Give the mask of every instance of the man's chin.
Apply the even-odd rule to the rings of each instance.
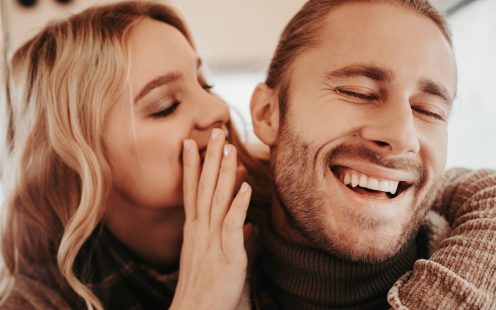
[[[317,246],[323,250],[342,259],[356,262],[377,263],[386,261],[401,252],[401,251],[409,241],[415,237],[416,231],[413,226],[408,227],[409,231],[396,227],[387,228],[383,226],[379,231],[361,230],[356,226],[352,233],[344,234],[334,233],[329,230],[329,233],[321,235],[320,240],[315,240],[318,244]]]

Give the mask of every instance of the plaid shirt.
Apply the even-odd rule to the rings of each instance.
[[[121,243],[104,228],[100,226],[95,231],[82,248],[77,257],[74,267],[75,274],[86,284],[99,299],[105,309],[114,310],[131,309],[135,310],[142,309],[167,309],[172,301],[178,277],[178,271],[168,274],[163,274],[151,268],[143,263]],[[40,310],[51,309],[64,310],[87,309],[83,300],[72,289],[60,273],[55,262],[39,262],[23,268],[21,273],[16,276],[15,287],[4,304],[0,305],[1,310]]]
[[[135,310],[142,309],[166,309],[171,305],[178,278],[178,271],[168,274],[163,274],[143,263],[120,242],[104,228],[96,230],[94,234],[85,245],[80,253],[79,258],[90,258],[90,262],[84,265],[87,269],[78,271],[84,281],[99,298],[105,309],[131,309]]]

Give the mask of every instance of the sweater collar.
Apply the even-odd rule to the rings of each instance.
[[[266,285],[272,295],[283,309],[328,309],[333,307],[351,309],[373,309],[388,308],[386,297],[389,290],[401,275],[412,269],[414,262],[419,256],[415,240],[413,240],[406,245],[401,253],[382,263],[368,263],[354,262],[342,259],[317,249],[302,246],[286,241],[275,234],[270,225],[270,218],[266,218],[260,228],[261,251],[260,261],[263,277],[267,281]]]

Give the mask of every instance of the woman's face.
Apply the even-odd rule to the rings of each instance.
[[[219,97],[209,92],[209,85],[201,79],[199,69],[200,62],[198,56],[184,36],[175,28],[167,24],[150,19],[144,19],[134,26],[129,38],[130,66],[130,88],[123,93],[107,115],[104,137],[104,142],[112,173],[113,185],[109,205],[115,205],[119,211],[121,204],[157,209],[182,208],[182,166],[181,161],[182,143],[185,138],[190,138],[196,141],[200,150],[206,147],[211,131],[214,127],[223,128],[229,118],[228,108]]]

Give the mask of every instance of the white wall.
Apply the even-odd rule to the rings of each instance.
[[[458,91],[458,97],[456,101],[449,129],[450,134],[448,164],[449,166],[486,167],[496,168],[496,18],[496,0],[478,0],[462,9],[450,18],[454,39],[454,46],[458,67],[459,80]]]

